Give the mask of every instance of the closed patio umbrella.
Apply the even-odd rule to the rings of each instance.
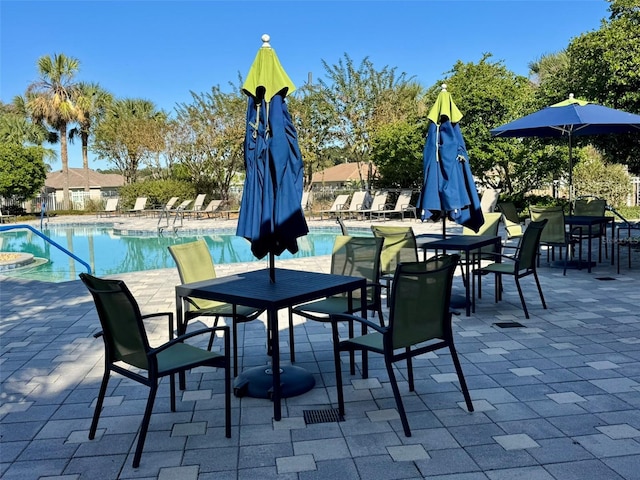
[[[308,229],[301,205],[303,185],[303,165],[297,139],[297,134],[286,106],[285,97],[294,91],[295,87],[282,66],[275,52],[269,45],[269,35],[262,35],[263,44],[256,56],[243,87],[243,91],[248,97],[246,132],[244,144],[246,175],[236,234],[250,241],[253,254],[258,258],[263,258],[269,253],[271,281],[275,281],[274,257],[287,250],[294,254],[298,251],[297,238],[307,235]]]
[[[423,221],[429,219],[436,221],[443,217],[443,236],[447,235],[445,223],[447,217],[456,223],[469,228],[477,232],[484,222],[478,192],[470,168],[468,155],[459,124],[463,115],[453,101],[450,94],[444,85],[428,115],[429,123],[423,155],[424,179],[418,204],[418,208],[422,210],[421,217]]]
[[[630,113],[575,98],[571,93],[568,99],[560,102],[491,130],[491,134],[496,137],[567,137],[569,150],[569,193],[570,209],[573,192],[572,170],[573,166],[572,149],[572,137],[577,136],[603,134],[612,134],[640,132],[640,115]]]

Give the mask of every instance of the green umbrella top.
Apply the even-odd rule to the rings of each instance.
[[[574,94],[572,92],[569,96],[569,99],[560,102],[552,105],[550,106],[555,107],[561,107],[570,105],[574,104],[578,104],[580,106],[584,106],[591,102],[589,102],[585,100],[582,100],[574,98]]]
[[[264,89],[264,98],[268,103],[275,95],[284,90],[285,96],[292,93],[296,88],[282,66],[275,52],[271,47],[269,43],[270,37],[266,33],[262,37],[263,44],[256,56],[243,86],[243,90],[247,95],[251,95],[257,98],[259,88]]]
[[[437,124],[441,124],[441,116],[446,116],[451,123],[458,123],[461,119],[463,115],[459,110],[453,101],[450,94],[446,89],[446,84],[442,84],[442,89],[437,98],[428,115],[429,120],[430,120]]]

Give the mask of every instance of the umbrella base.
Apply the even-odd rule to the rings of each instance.
[[[234,395],[237,397],[249,396],[255,398],[266,398],[271,399],[273,392],[273,375],[271,366],[261,366],[248,369],[242,372],[233,382]],[[281,392],[281,398],[287,398],[303,394],[312,389],[315,385],[315,380],[312,374],[303,368],[289,365],[280,368]]]

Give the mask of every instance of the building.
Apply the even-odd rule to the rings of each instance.
[[[377,174],[376,166],[371,163],[366,164],[362,163],[353,162],[351,163],[342,163],[313,174],[311,183],[314,189],[323,188],[331,189],[360,186],[362,181],[366,183]]]
[[[75,209],[83,209],[86,198],[98,201],[105,197],[117,196],[119,188],[125,184],[124,177],[119,174],[105,174],[90,169],[88,170],[89,180],[89,193],[85,192],[86,179],[84,168],[69,168],[69,183],[70,197]],[[48,206],[51,210],[58,209],[61,205],[63,198],[64,175],[60,169],[59,171],[49,172],[45,181],[44,192]]]

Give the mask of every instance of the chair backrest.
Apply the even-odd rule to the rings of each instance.
[[[451,339],[451,324],[450,301],[453,276],[459,259],[457,254],[432,257],[424,262],[400,263],[395,272],[392,286],[390,302],[390,313],[388,325],[392,335],[391,340],[394,349],[403,348],[432,339]]]
[[[499,222],[503,214],[495,212],[483,213],[484,223],[477,232],[467,227],[463,227],[463,235],[467,235],[478,236],[483,235],[498,236]],[[496,251],[496,245],[489,245],[480,249],[480,253],[492,253]]]
[[[516,253],[516,258],[518,262],[518,270],[535,270],[537,263],[537,257],[540,241],[549,219],[542,219],[544,220],[530,222],[525,230],[518,247],[518,251]]]
[[[529,208],[532,221],[538,222],[546,219],[548,221],[542,233],[540,240],[541,243],[546,244],[566,245],[567,241],[563,207],[559,206],[549,207],[530,206]]]
[[[117,210],[118,202],[119,198],[108,198],[106,202],[104,211],[109,212],[113,212]]]
[[[329,211],[334,212],[342,210],[346,204],[349,198],[349,194],[341,194],[336,197]]]
[[[132,210],[135,211],[140,211],[145,209],[147,201],[147,197],[137,197],[136,201]]]
[[[348,229],[344,223],[344,222],[340,216],[339,216],[335,218],[340,227],[342,235],[347,236],[349,235],[348,230]]]
[[[400,192],[397,199],[395,204],[394,211],[401,211],[406,208],[411,204],[411,200],[412,192],[411,190],[405,190]]]
[[[606,200],[595,197],[590,197],[586,198],[579,198],[574,201],[573,215],[578,216],[594,216],[601,217],[605,215],[606,206],[607,204]],[[593,225],[591,231],[592,235],[602,235],[604,231],[604,225]],[[586,228],[579,227],[585,234],[588,229]]]
[[[177,210],[185,210],[188,206],[193,200],[184,200],[184,201],[180,203],[176,209]]]
[[[353,193],[349,206],[348,211],[357,211],[362,210],[366,207],[367,191],[358,191]]]
[[[502,218],[504,223],[508,238],[521,237],[523,233],[523,227],[515,205],[513,202],[504,202],[497,204],[496,209],[502,213]]]
[[[388,193],[384,192],[382,193],[376,194],[373,199],[369,208],[369,210],[374,211],[380,211],[384,210],[387,201],[388,195]]]
[[[212,212],[216,212],[220,207],[222,203],[222,200],[217,199],[219,200],[211,200],[203,210],[203,212],[212,213]]]
[[[380,226],[372,225],[371,227],[374,237],[378,237],[384,239],[381,255],[381,272],[384,276],[395,272],[397,264],[404,262],[415,262],[418,260],[416,240],[412,227],[390,226]]]
[[[480,202],[481,204],[481,211],[484,213],[489,213],[494,212],[496,206],[498,201],[499,195],[499,190],[498,190],[488,188],[483,191]]]
[[[109,362],[121,361],[128,364],[145,370],[149,369],[147,352],[150,348],[138,304],[123,281],[110,279],[102,279],[82,272],[79,276],[93,297],[102,328],[106,351],[106,357]]]
[[[301,207],[304,212],[310,208],[310,192],[308,191],[304,191],[301,198]]]
[[[204,239],[201,238],[196,241],[173,245],[170,245],[168,248],[177,266],[181,282],[184,284],[189,283],[216,278],[215,268],[214,263],[207,245]]]
[[[192,208],[194,211],[200,211],[203,207],[206,196],[206,194],[198,194],[194,202],[194,204]]]
[[[177,201],[179,197],[175,196],[173,197],[171,197],[164,207],[164,210],[171,210]]]
[[[367,290],[367,300],[369,304],[375,302],[376,288],[372,285],[378,285],[380,278],[380,258],[383,245],[383,239],[374,237],[359,237],[340,235],[335,238],[332,254],[331,263],[331,274],[364,277],[371,286]],[[360,297],[360,291],[353,291],[353,299],[359,301]]]

